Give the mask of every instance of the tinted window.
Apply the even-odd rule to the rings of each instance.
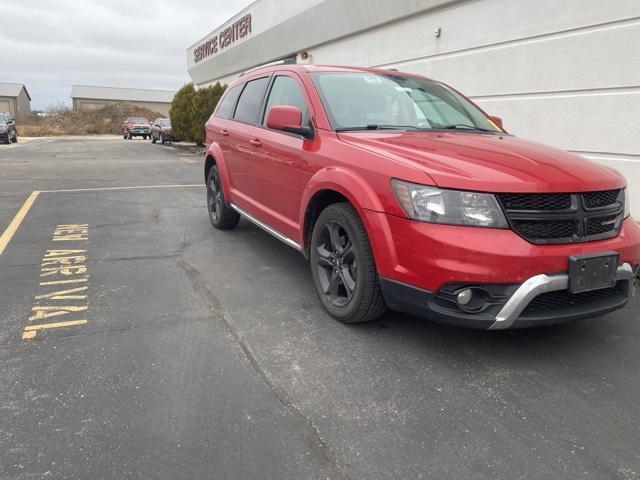
[[[266,112],[264,122],[266,125],[266,117],[270,108],[274,106],[284,105],[289,106],[294,106],[300,109],[302,113],[303,122],[304,124],[307,117],[307,106],[305,98],[298,84],[293,78],[286,76],[277,76],[271,89],[265,111]]]
[[[233,118],[233,112],[237,98],[242,90],[242,85],[237,85],[232,88],[226,93],[221,101],[219,106],[216,112],[216,116],[224,118]]]
[[[248,82],[243,90],[236,107],[234,118],[239,121],[254,124],[258,122],[258,117],[262,101],[269,79],[268,77],[258,79]]]

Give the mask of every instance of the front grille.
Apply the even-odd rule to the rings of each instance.
[[[628,282],[622,281],[617,283],[614,287],[586,292],[572,294],[569,290],[556,291],[544,293],[534,298],[529,304],[521,315],[525,317],[538,316],[550,313],[554,313],[561,315],[563,311],[572,310],[574,311],[579,308],[600,308],[610,304],[618,303],[624,301],[627,296]]]
[[[502,202],[506,209],[511,210],[563,210],[571,208],[571,195],[567,194],[501,194],[500,197]]]
[[[617,189],[582,193],[562,193],[558,194],[538,193],[530,194],[524,193],[503,193],[498,196],[513,230],[527,240],[537,244],[583,242],[614,237],[618,235],[621,229],[624,206],[623,190]]]
[[[528,238],[545,239],[564,238],[571,237],[576,231],[575,221],[571,220],[559,220],[557,221],[514,221],[513,225],[516,231]]]
[[[587,219],[587,227],[586,229],[587,235],[597,235],[608,232],[614,229],[617,221],[617,215],[608,215],[610,216],[598,217],[591,217]]]
[[[620,192],[619,188],[615,190],[600,191],[594,192],[589,192],[583,195],[584,200],[587,208],[598,208],[614,204],[617,200]]]

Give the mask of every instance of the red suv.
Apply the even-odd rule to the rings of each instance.
[[[326,66],[276,65],[250,72],[231,84],[207,123],[205,175],[211,223],[218,229],[234,228],[242,215],[308,258],[317,293],[327,312],[346,324],[374,319],[388,308],[455,325],[488,329],[538,326],[601,315],[625,306],[632,295],[640,257],[640,228],[630,216],[626,181],[617,171],[570,153],[509,135],[498,117],[490,117],[471,101],[446,84],[415,75],[391,70]]]

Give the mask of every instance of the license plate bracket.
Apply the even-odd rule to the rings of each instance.
[[[572,256],[569,259],[569,291],[572,293],[579,293],[613,287],[616,283],[616,276],[619,259],[619,254],[615,252],[601,252],[597,253]]]

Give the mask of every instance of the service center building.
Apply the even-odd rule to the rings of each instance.
[[[630,170],[630,162],[640,161],[640,0],[597,1],[593,0],[492,0],[470,1],[431,0],[258,0],[187,49],[188,71],[196,86],[230,82],[244,71],[263,64],[292,57],[303,63],[372,66],[415,72],[448,83],[463,92],[489,113],[502,117],[507,130],[519,136],[557,146],[612,165],[626,173],[631,186],[640,185],[639,162]]]

